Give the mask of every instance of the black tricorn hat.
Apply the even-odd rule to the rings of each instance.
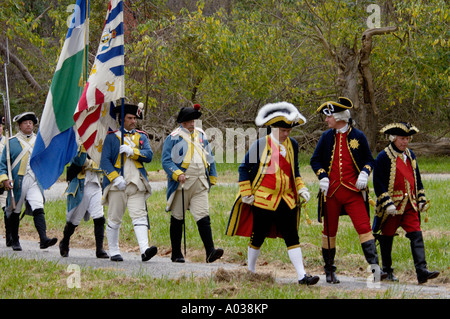
[[[131,104],[127,104],[127,103],[123,105],[124,107],[124,114],[130,114],[134,115],[139,119],[143,119],[143,103],[139,103],[138,105]],[[119,105],[115,107],[115,112],[120,115],[121,113],[121,111],[122,105]]]
[[[316,112],[320,112],[321,111],[326,115],[331,115],[332,113],[336,113],[340,112],[353,108],[353,104],[351,100],[349,98],[343,97],[339,97],[337,102],[333,101],[329,101],[322,103],[316,111]]]
[[[38,119],[34,112],[25,112],[15,116],[13,119],[14,122],[20,123],[26,120],[32,120],[34,124],[36,124],[38,123]]]
[[[419,132],[419,130],[415,126],[410,123],[400,122],[396,123],[392,123],[387,125],[380,130],[380,132],[386,134],[390,135],[403,136],[410,136],[415,134]]]
[[[201,107],[199,104],[194,104],[194,106],[192,107],[182,107],[177,117],[177,122],[180,123],[192,120],[198,119],[202,114],[200,111]]]

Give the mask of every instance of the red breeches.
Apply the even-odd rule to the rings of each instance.
[[[356,230],[359,235],[366,234],[371,232],[370,219],[365,207],[365,203],[362,194],[358,192],[355,192],[341,185],[338,190],[334,193],[332,197],[327,197],[327,207],[328,221],[325,216],[323,235],[331,237],[335,237],[337,233],[338,227],[339,216],[343,207],[349,216]],[[328,234],[327,227],[329,227],[329,232]]]
[[[381,230],[383,235],[389,236],[393,236],[399,227],[402,227],[405,231],[407,233],[418,231],[421,231],[420,225],[419,214],[412,207],[410,203],[408,203],[403,214],[401,215],[388,216]]]

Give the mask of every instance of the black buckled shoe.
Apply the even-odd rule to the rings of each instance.
[[[313,276],[306,274],[305,274],[304,278],[298,281],[299,284],[301,285],[305,285],[309,286],[314,285],[318,282],[320,278],[317,276]]]
[[[216,249],[214,249],[207,258],[206,261],[207,263],[211,263],[220,258],[221,258],[224,252],[224,250],[220,248]]]
[[[427,279],[433,279],[439,276],[440,272],[438,271],[429,271],[426,269],[420,271],[418,271],[417,274],[418,283],[421,284],[425,283],[429,280]]]
[[[96,249],[96,257],[101,259],[105,259],[109,258],[109,256],[103,248],[99,249]]]
[[[57,238],[48,238],[40,242],[40,249],[45,249],[56,244],[57,242]]]
[[[110,260],[113,261],[118,262],[122,262],[123,260],[122,256],[119,254],[116,255],[112,256],[111,255]]]
[[[147,261],[149,260],[157,254],[157,247],[153,246],[151,247],[146,249],[146,251],[141,256],[142,261]]]
[[[22,248],[20,244],[19,240],[15,241],[13,240],[11,244],[12,249],[15,251],[22,251]]]
[[[173,257],[171,258],[172,262],[181,263],[185,263],[185,261],[184,257]]]

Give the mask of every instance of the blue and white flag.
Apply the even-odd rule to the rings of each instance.
[[[111,108],[115,101],[125,96],[124,65],[124,38],[123,15],[123,0],[110,0],[105,20],[105,23],[96,57],[90,73],[89,78],[79,101],[73,117],[77,131],[84,146],[88,154],[95,162],[99,163],[100,159],[103,142],[109,128],[115,124],[111,117],[115,114]]]
[[[42,186],[46,189],[53,185],[64,171],[64,167],[76,154],[77,149],[76,134],[74,128],[73,114],[83,90],[84,83],[87,77],[88,28],[89,14],[89,0],[77,0],[75,5],[67,35],[63,46],[46,100],[35,144],[30,161],[31,167]]]

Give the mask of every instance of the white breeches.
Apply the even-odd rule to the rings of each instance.
[[[80,204],[67,213],[67,217],[66,220],[76,226],[80,224],[83,217],[87,220],[89,219],[89,215],[92,219],[96,219],[104,216],[104,212],[103,207],[101,203],[102,197],[102,191],[99,185],[94,183],[87,183],[84,188],[83,198]]]

